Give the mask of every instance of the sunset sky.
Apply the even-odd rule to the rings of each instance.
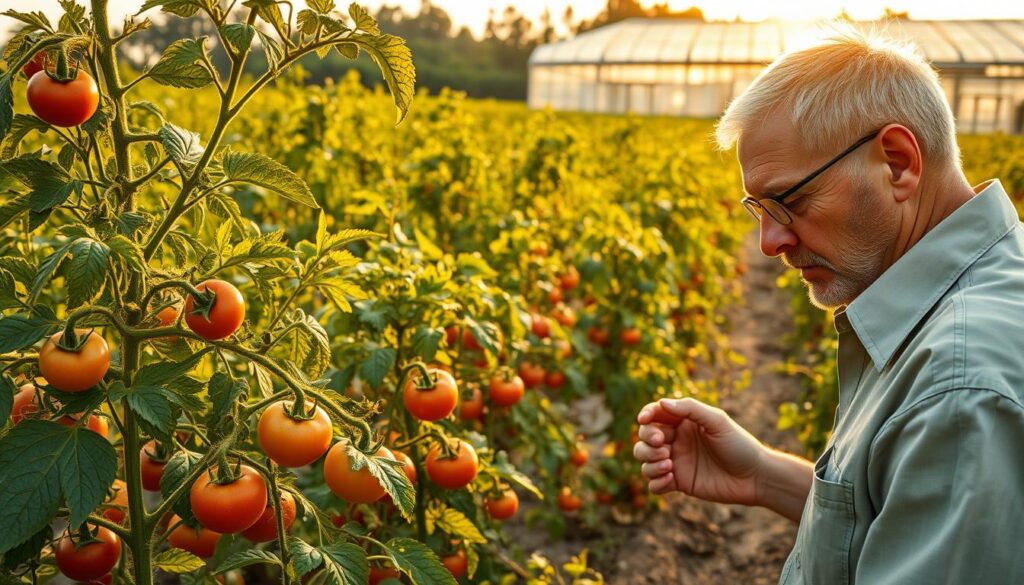
[[[860,0],[855,2],[832,0],[770,2],[762,0],[709,0],[695,2],[691,0],[669,0],[670,7],[681,9],[694,5],[700,6],[708,18],[732,20],[738,16],[745,20],[762,20],[767,18],[802,19],[830,18],[844,10],[855,19],[873,19],[882,14],[886,5],[898,11],[909,11],[911,18],[922,19],[1008,18],[1024,19],[1024,0],[991,0],[976,3],[959,0]],[[483,29],[489,10],[493,9],[498,15],[511,3],[535,22],[547,7],[550,11],[557,25],[561,26],[563,15],[567,6],[572,5],[576,19],[588,19],[599,13],[606,0],[458,0],[433,0],[450,14],[457,25],[466,25],[478,36]],[[58,0],[0,0],[0,9],[41,10],[55,22],[60,13]],[[118,23],[124,15],[136,12],[145,0],[108,0],[113,22]],[[382,4],[399,5],[413,13],[420,7],[420,0],[365,0],[360,3],[374,11]],[[11,19],[0,17],[0,39],[5,40],[13,25]],[[305,5],[303,0],[295,0],[296,11]],[[337,0],[338,7],[347,8],[348,2]],[[656,2],[650,1],[642,4],[650,5]]]

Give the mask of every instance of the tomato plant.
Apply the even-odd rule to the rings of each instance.
[[[268,542],[276,539],[278,535],[277,517],[275,513],[275,507],[269,502],[259,519],[253,525],[241,532],[242,536],[255,543]],[[297,511],[294,496],[286,491],[281,494],[279,510],[282,518],[282,524],[285,532],[291,527],[295,520]]]
[[[163,475],[166,462],[165,455],[162,451],[161,446],[155,441],[150,441],[144,445],[140,452],[140,470],[143,489],[154,492],[160,491],[160,482]]]
[[[525,391],[525,387],[523,379],[516,375],[511,376],[507,378],[500,375],[491,378],[489,386],[489,391],[488,395],[491,403],[497,406],[511,406],[519,402],[523,396]]]
[[[212,530],[202,527],[194,528],[185,523],[177,516],[173,515],[170,519],[169,524],[170,531],[167,537],[168,543],[171,547],[184,550],[201,558],[207,558],[212,557],[222,535]]]
[[[96,82],[87,72],[79,70],[66,81],[52,77],[48,71],[41,70],[32,75],[29,81],[26,93],[28,103],[34,113],[45,122],[53,126],[70,127],[79,126],[91,118],[98,108],[99,100],[99,92]]]
[[[469,444],[459,439],[450,457],[445,454],[440,444],[435,444],[430,450],[426,459],[426,472],[432,482],[445,489],[459,489],[469,484],[476,476],[479,465],[479,460],[475,449]]]
[[[430,421],[436,421],[445,418],[453,412],[458,402],[458,389],[455,381],[451,374],[443,370],[435,369],[420,377],[409,376],[404,386],[403,399],[405,406],[413,416],[421,420]]]
[[[374,464],[369,458],[363,457],[362,464],[359,469],[355,469],[355,460],[349,455],[347,442],[338,442],[329,450],[324,463],[324,478],[329,488],[339,497],[349,502],[356,503],[368,503],[373,502],[383,497],[386,491],[380,480],[371,470],[370,465]],[[383,447],[375,454],[379,458],[395,460],[394,456],[391,451]]]
[[[498,495],[488,497],[485,502],[485,508],[490,517],[496,520],[504,520],[513,517],[517,513],[519,506],[519,498],[515,491],[511,488],[507,488]]]

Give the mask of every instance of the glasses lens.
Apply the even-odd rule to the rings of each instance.
[[[755,201],[750,199],[744,199],[742,202],[747,211],[753,216],[755,220],[760,221],[761,213],[761,208],[759,204]]]
[[[758,202],[762,208],[766,211],[771,218],[781,224],[789,224],[791,220],[789,214],[782,204],[770,199],[765,199]]]

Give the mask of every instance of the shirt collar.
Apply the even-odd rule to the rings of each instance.
[[[840,333],[852,328],[871,358],[877,370],[881,372],[913,329],[963,273],[970,266],[1019,222],[1018,214],[999,180],[990,180],[974,188],[977,194],[928,232],[845,309],[836,313],[835,326]]]

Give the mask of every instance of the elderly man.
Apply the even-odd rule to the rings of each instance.
[[[759,222],[761,251],[799,270],[816,306],[836,309],[840,398],[831,440],[816,463],[768,448],[736,424],[725,412],[691,399],[665,399],[648,405],[638,414],[640,440],[633,450],[654,493],[677,491],[714,501],[767,507],[799,523],[797,541],[779,582],[824,585],[1024,583],[1024,227],[998,180],[971,187],[960,168],[953,117],[933,69],[910,48],[881,38],[846,32],[825,43],[780,57],[727,110],[717,127],[720,147],[737,146],[747,196],[742,202]]]

